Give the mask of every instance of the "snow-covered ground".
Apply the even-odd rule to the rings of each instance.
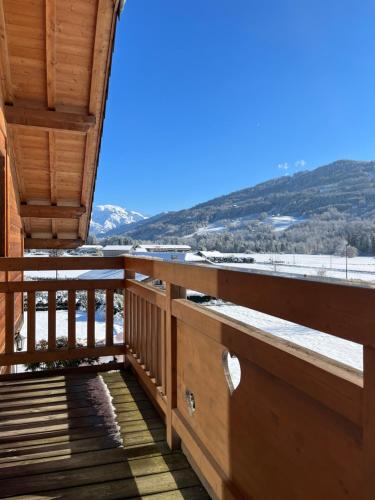
[[[36,342],[48,339],[48,311],[36,311]],[[87,315],[86,311],[78,311],[76,313],[76,338],[78,342],[85,344],[87,343]],[[96,311],[95,322],[95,336],[96,344],[104,340],[106,335],[106,330],[105,313],[100,309]],[[68,330],[68,311],[64,310],[56,310],[56,336],[67,336]],[[123,323],[122,319],[119,315],[115,315],[114,320],[114,343],[121,343],[123,340]],[[22,335],[27,336],[27,312],[25,311],[24,321],[21,333]]]
[[[301,222],[303,222],[304,218],[296,218],[292,216],[286,216],[288,215],[283,216],[277,215],[279,216],[271,216],[267,218],[264,222],[264,223],[272,225],[273,229],[277,232],[285,230],[292,226]]]

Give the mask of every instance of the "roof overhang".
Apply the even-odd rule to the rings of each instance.
[[[116,21],[121,5],[120,0],[0,0],[0,98],[6,125],[8,142],[25,236],[25,248],[73,248],[83,243],[88,233],[96,174]]]

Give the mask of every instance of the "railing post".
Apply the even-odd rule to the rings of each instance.
[[[363,500],[373,500],[375,489],[375,476],[374,472],[375,454],[375,347],[365,345],[363,348],[363,392],[363,454],[364,480],[364,490]]]
[[[186,290],[170,283],[166,283],[166,369],[166,385],[167,407],[166,419],[167,435],[167,443],[171,449],[177,449],[180,445],[180,440],[172,425],[172,415],[173,409],[177,407],[177,320],[172,314],[172,300],[186,297]]]

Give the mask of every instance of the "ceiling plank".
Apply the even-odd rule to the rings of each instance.
[[[84,243],[82,239],[64,239],[50,238],[46,239],[38,238],[26,238],[24,241],[24,248],[27,249],[72,249],[76,248],[80,246]]]
[[[55,40],[56,24],[56,4],[55,0],[46,0],[45,8],[46,22],[46,65],[47,79],[46,77],[47,85],[47,103],[50,110],[55,110],[55,94],[56,72],[55,70],[56,66],[56,44]]]
[[[12,103],[14,100],[11,77],[8,49],[7,35],[6,30],[4,10],[3,0],[0,0],[0,65],[0,77],[3,102],[8,103]]]
[[[21,217],[37,218],[48,219],[59,219],[63,218],[70,219],[79,219],[86,211],[85,207],[58,206],[42,205],[35,205],[32,204],[28,205],[21,205],[20,209],[20,213]]]
[[[8,126],[36,127],[40,130],[53,131],[57,130],[62,131],[81,133],[86,134],[95,124],[95,116],[91,115],[86,115],[38,109],[15,107],[17,106],[5,106],[5,116]]]

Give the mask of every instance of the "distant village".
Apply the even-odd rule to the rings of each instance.
[[[200,263],[209,264],[237,263],[254,263],[255,259],[249,255],[232,253],[222,253],[218,251],[193,251],[190,245],[164,244],[146,244],[124,245],[102,245],[96,244],[94,245],[84,245],[74,250],[66,252],[71,255],[80,256],[93,256],[114,257],[124,255],[144,256],[163,259],[162,260],[182,262],[198,264]],[[43,252],[37,251],[30,251],[30,255],[44,255],[47,251]]]

